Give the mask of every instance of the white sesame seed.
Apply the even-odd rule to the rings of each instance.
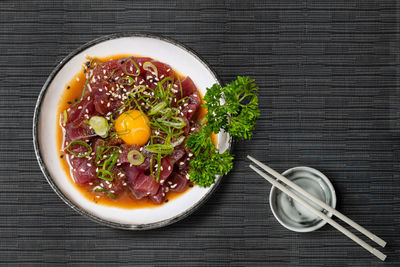
[[[171,166],[168,166],[168,171],[172,170],[171,169]]]
[[[82,168],[78,171],[82,172],[86,171]]]
[[[92,165],[89,163],[87,163],[87,166],[91,167]]]
[[[179,165],[182,165],[180,166],[184,165],[184,162],[180,162]]]
[[[89,96],[88,95],[87,100],[90,101],[91,97]]]
[[[78,106],[78,109],[82,109],[82,106]]]
[[[88,113],[90,111],[87,109],[85,109],[85,112]]]
[[[178,185],[176,184],[170,186],[172,189],[176,187]]]
[[[100,92],[104,91],[100,88],[99,91]]]
[[[194,155],[191,153],[189,153],[188,156],[191,157]]]
[[[167,186],[165,189],[165,192],[168,192],[169,190],[169,188]]]
[[[76,79],[76,81],[78,81],[79,83],[80,80],[78,76]]]
[[[103,70],[103,74],[106,74],[106,70]]]
[[[110,107],[110,103],[111,102],[107,103],[107,107]]]
[[[102,103],[100,104],[104,104],[104,101],[103,100],[99,101]]]
[[[89,182],[89,185],[93,185],[93,183],[91,182]]]
[[[194,111],[192,110],[188,110],[189,113],[192,113]]]
[[[165,71],[169,72],[170,70],[170,68],[169,68]]]
[[[109,184],[108,188],[112,188],[112,184]]]

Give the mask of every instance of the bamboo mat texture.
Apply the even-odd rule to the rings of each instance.
[[[399,64],[400,36],[400,1],[351,0],[319,1],[315,0],[206,1],[118,1],[114,0],[92,1],[2,1],[0,7],[0,266],[292,266],[400,266],[400,68]],[[120,32],[147,32],[172,38],[192,48],[208,62],[226,84],[239,75],[248,75],[254,78],[260,88],[261,114],[253,140],[235,143],[235,166],[209,201],[192,215],[168,227],[146,231],[122,231],[98,225],[79,215],[60,200],[47,183],[39,168],[34,154],[32,138],[32,121],[34,106],[40,90],[51,71],[66,55],[83,44],[100,36]],[[281,171],[296,166],[311,166],[329,176],[337,192],[339,210],[388,242],[388,246],[383,251],[389,255],[384,264],[329,225],[311,233],[296,233],[283,228],[273,217],[268,201],[270,185],[248,168],[247,153]]]

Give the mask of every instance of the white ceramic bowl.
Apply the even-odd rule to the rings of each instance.
[[[195,186],[180,196],[169,202],[154,208],[128,209],[99,205],[86,199],[73,185],[61,165],[56,139],[57,115],[57,107],[65,85],[81,70],[82,63],[86,62],[86,56],[101,57],[119,54],[127,54],[147,56],[168,64],[174,69],[186,76],[190,76],[193,81],[202,94],[206,94],[206,88],[215,83],[219,83],[217,76],[206,63],[193,51],[170,39],[144,34],[128,34],[116,34],[99,38],[84,45],[67,56],[52,72],[40,92],[35,109],[33,127],[33,133],[35,152],[42,171],[48,182],[53,189],[68,205],[81,214],[97,222],[111,227],[134,230],[156,228],[173,223],[187,216],[207,200],[219,183],[222,177],[218,177],[215,184],[208,188]],[[230,148],[230,137],[224,133],[220,133],[217,137],[218,149],[222,152]]]
[[[308,211],[308,210],[281,191],[274,186],[270,190],[269,203],[273,214],[281,225],[290,230],[297,232],[309,232],[317,230],[326,224],[326,222]],[[289,169],[282,173],[283,176],[295,183],[309,193],[334,208],[336,207],[336,195],[335,190],[329,179],[322,172],[310,167],[301,166]],[[326,211],[311,202],[311,205],[325,213],[328,217],[332,217],[332,213]],[[290,190],[293,190],[289,187]],[[304,198],[300,195],[301,198]]]

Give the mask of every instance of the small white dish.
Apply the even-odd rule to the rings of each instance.
[[[219,184],[222,177],[218,177],[215,184],[208,188],[195,186],[180,196],[169,202],[154,208],[128,209],[99,205],[85,198],[75,187],[68,178],[61,165],[56,139],[57,115],[57,107],[65,85],[79,72],[87,56],[96,57],[102,57],[121,54],[127,54],[147,56],[168,64],[182,74],[191,78],[204,96],[207,88],[216,83],[220,83],[214,71],[194,52],[173,40],[146,34],[129,34],[116,34],[99,38],[88,43],[79,48],[66,57],[52,72],[40,92],[35,109],[33,125],[33,137],[36,156],[42,171],[48,182],[53,189],[68,205],[81,214],[97,222],[111,227],[135,230],[157,228],[173,223],[187,216],[207,200]],[[222,152],[230,148],[231,144],[230,136],[221,132],[217,137],[217,147]]]
[[[280,190],[273,186],[270,191],[269,202],[273,214],[281,225],[290,230],[297,232],[309,232],[317,230],[326,224],[326,222],[315,215]],[[327,177],[319,171],[313,168],[301,166],[289,169],[281,174],[296,184],[312,195],[334,208],[336,207],[336,194],[333,186]],[[318,210],[324,212],[327,216],[332,217],[332,213],[330,213],[309,201],[297,192],[288,187],[292,191],[297,194]]]

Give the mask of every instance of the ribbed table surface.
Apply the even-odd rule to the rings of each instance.
[[[37,266],[260,266],[400,266],[400,88],[399,81],[400,7],[397,1],[346,0],[326,1],[267,0],[253,1],[56,1],[10,1],[0,1],[0,263],[4,265]],[[146,231],[127,231],[112,229],[96,224],[73,211],[50,188],[40,170],[35,157],[32,140],[32,121],[34,106],[40,90],[51,71],[66,55],[81,45],[99,36],[119,32],[147,32],[172,38],[192,48],[208,61],[224,82],[229,82],[238,75],[249,75],[255,79],[259,88],[261,113],[253,140],[235,143],[235,166],[206,204],[189,217],[165,228]],[[389,243],[383,251],[389,256],[384,264],[329,225],[311,233],[296,233],[283,228],[273,217],[268,201],[270,185],[248,168],[247,154],[252,155],[280,172],[295,166],[311,166],[326,174],[334,185],[338,199],[338,209]]]

